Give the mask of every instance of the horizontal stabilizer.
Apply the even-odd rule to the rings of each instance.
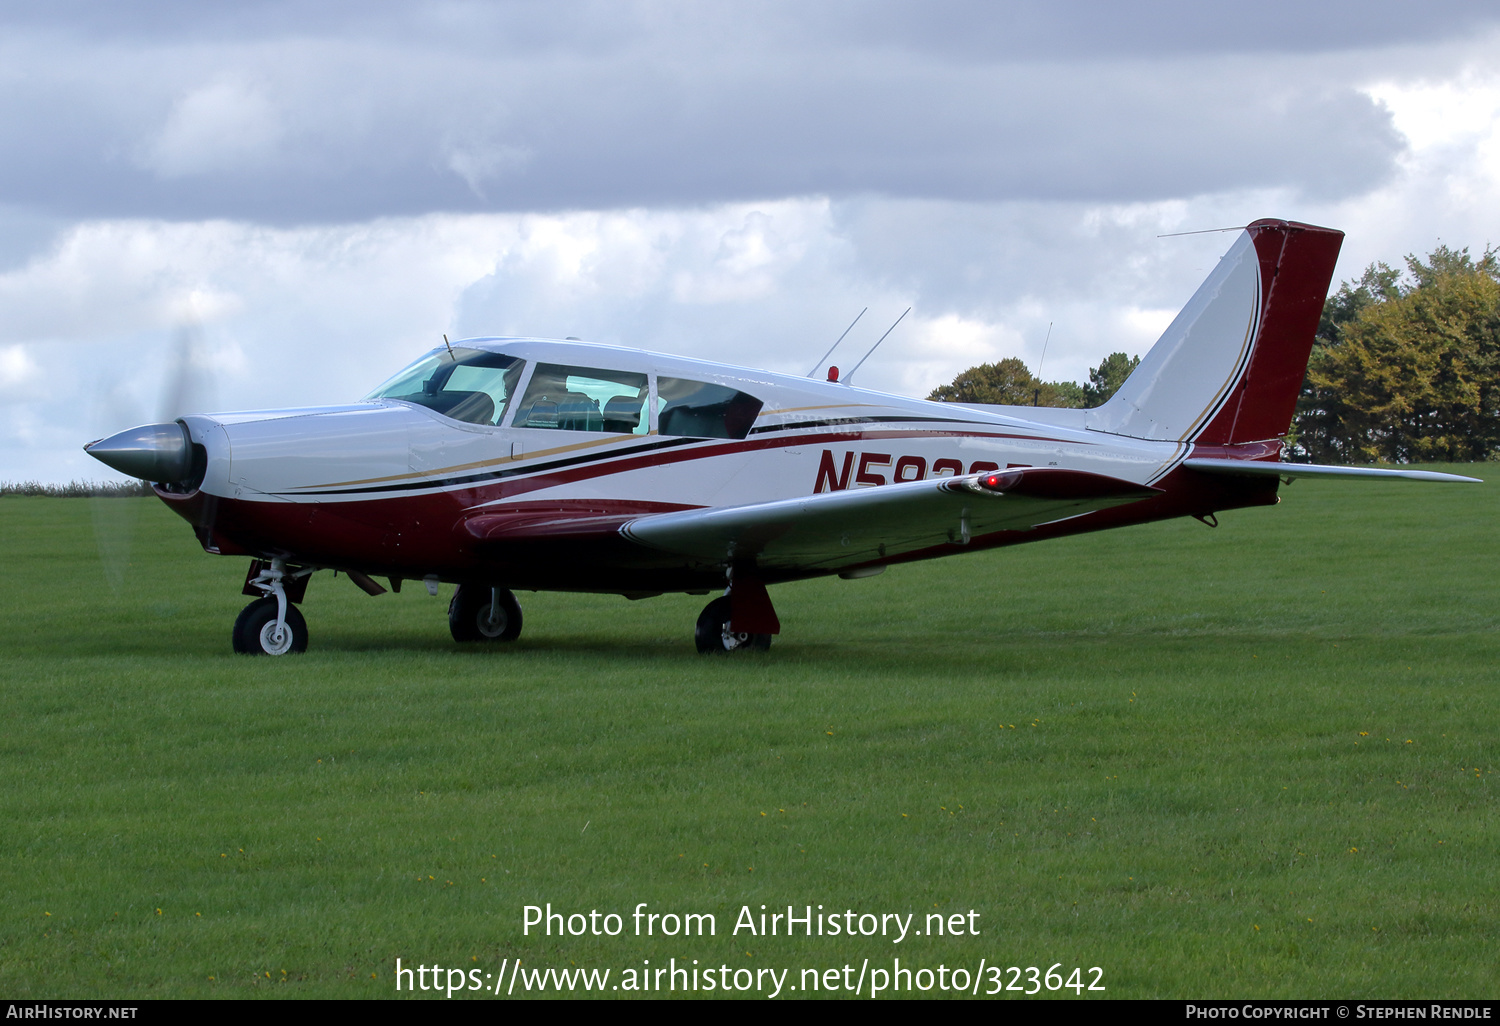
[[[1014,468],[992,473],[850,489],[736,507],[691,510],[643,516],[620,528],[625,537],[652,548],[710,562],[754,561],[762,568],[830,570],[888,559],[910,552],[947,544],[964,545],[974,538],[1005,531],[1020,531],[1155,496],[1159,489],[1097,474],[1050,468]]]
[[[1481,483],[1481,479],[1433,471],[1368,468],[1244,460],[1205,458],[1189,458],[1182,464],[1187,468],[1207,473],[1236,476],[1270,476],[1288,479],[1303,477],[1324,477],[1382,479],[1403,479],[1427,481]]]

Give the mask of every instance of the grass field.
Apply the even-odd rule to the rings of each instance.
[[[393,997],[395,962],[498,973],[503,965],[624,970],[699,960],[699,968],[806,969],[996,965],[1102,968],[1106,997],[1491,997],[1500,995],[1500,758],[1500,544],[1500,480],[1482,486],[1297,482],[1277,508],[1225,513],[1218,531],[1187,520],[895,568],[878,579],[810,582],[773,589],[784,631],[770,652],[713,660],[695,655],[690,630],[704,599],[520,595],[527,629],[514,646],[458,648],[447,637],[445,606],[416,586],[371,600],[344,579],[318,575],[308,592],[309,654],[277,660],[233,657],[229,642],[245,561],[202,555],[185,526],[152,499],[4,498],[0,747],[0,997]],[[977,913],[978,936],[764,937],[730,933],[742,905],[871,913]],[[522,935],[522,906],[547,903],[561,911],[625,915],[620,937]],[[128,568],[101,564],[91,523],[101,503],[125,503],[137,522]],[[715,913],[715,937],[633,937],[629,913],[643,901],[651,912]]]

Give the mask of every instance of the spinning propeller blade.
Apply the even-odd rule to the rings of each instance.
[[[187,479],[192,473],[191,443],[185,428],[175,421],[185,414],[205,411],[212,405],[214,388],[210,362],[205,352],[202,329],[195,316],[186,317],[176,328],[158,406],[158,422],[120,431],[85,445],[85,451],[114,470],[147,482],[175,482]],[[94,533],[104,576],[112,591],[118,594],[124,586],[134,539],[140,503],[97,495],[90,499]],[[114,387],[95,408],[114,420],[112,426],[140,419],[140,406]]]

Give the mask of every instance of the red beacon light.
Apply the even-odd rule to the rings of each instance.
[[[835,365],[830,365],[827,375],[827,381],[837,383],[839,379],[839,368]]]

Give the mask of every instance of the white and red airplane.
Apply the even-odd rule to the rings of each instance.
[[[526,338],[475,338],[437,348],[352,405],[188,417],[125,431],[85,447],[110,467],[149,481],[210,553],[253,557],[244,592],[256,596],[233,627],[236,652],[274,654],[305,651],[309,633],[296,606],[316,569],[341,570],[372,595],[386,590],[373,579],[458,584],[449,607],[450,632],[458,641],[509,641],[522,630],[514,589],[615,593],[630,598],[721,591],[698,618],[695,637],[701,653],[766,648],[780,628],[766,586],[821,575],[857,578],[881,573],[887,565],[1180,516],[1214,521],[1216,511],[1276,503],[1279,481],[1302,476],[1350,476],[1472,481],[1455,475],[1291,464],[1279,461],[1342,238],[1338,230],[1266,219],[1250,224],[1117,393],[1090,410],[938,403],[875,392],[834,380],[822,381],[610,346]]]

